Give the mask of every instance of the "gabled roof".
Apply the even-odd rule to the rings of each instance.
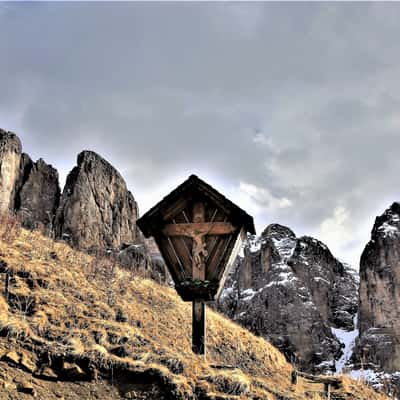
[[[243,226],[245,230],[251,234],[255,234],[255,230],[253,218],[242,209],[236,205],[215,189],[204,181],[199,178],[195,175],[191,175],[188,179],[181,184],[166,196],[137,221],[137,224],[146,237],[153,236],[152,227],[156,226],[162,219],[164,210],[172,204],[176,202],[181,198],[190,193],[200,193],[203,195],[230,215],[233,223],[235,222]]]

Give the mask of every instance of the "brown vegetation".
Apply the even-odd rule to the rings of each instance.
[[[2,338],[0,344],[0,398],[24,399],[20,385],[9,382],[13,375],[9,367],[14,363],[23,370],[41,399],[59,398],[49,389],[52,384],[59,390],[68,390],[66,399],[85,398],[89,386],[96,390],[106,386],[100,398],[109,399],[125,398],[180,399],[323,399],[322,389],[299,381],[299,385],[291,385],[292,367],[280,352],[263,339],[257,337],[210,309],[207,316],[208,343],[206,359],[193,354],[191,350],[191,305],[180,300],[173,289],[158,284],[119,267],[108,259],[99,259],[73,250],[64,243],[52,241],[39,233],[21,229],[16,221],[9,221],[3,216],[0,228],[0,331]],[[361,383],[344,379],[344,386],[336,394],[342,399],[386,399]],[[18,353],[14,362],[6,355],[12,350]],[[63,388],[57,386],[59,380],[68,381]],[[84,381],[83,386],[74,385],[77,380]],[[142,394],[152,392],[148,397]]]

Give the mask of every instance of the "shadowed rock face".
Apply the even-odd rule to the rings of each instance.
[[[48,165],[41,159],[34,163],[27,154],[21,153],[22,149],[20,139],[14,134],[0,129],[0,212],[11,212],[16,213],[20,216],[22,224],[26,227],[35,227],[39,224],[43,224],[45,227],[50,228],[59,202],[60,192],[58,180],[58,172],[50,165]]]
[[[15,191],[18,180],[19,180],[21,155],[22,147],[19,138],[14,134],[0,129],[0,205],[0,213],[10,212],[14,210],[14,205]]]
[[[354,357],[356,363],[368,364],[372,367],[389,372],[400,371],[400,203],[395,202],[381,216],[377,217],[371,234],[371,239],[363,251],[360,262],[359,317],[359,338]]]
[[[55,225],[57,237],[66,239],[75,247],[83,250],[98,251],[121,248],[124,243],[135,243],[139,238],[136,223],[138,215],[137,205],[132,195],[127,189],[125,182],[119,173],[105,160],[96,153],[89,151],[83,151],[78,155],[77,166],[69,173],[63,192],[59,208],[57,212]]]
[[[334,369],[335,361],[341,354],[341,344],[333,334],[331,328],[354,329],[353,320],[357,310],[357,286],[355,278],[348,268],[337,260],[323,243],[310,237],[297,238],[289,228],[276,224],[267,227],[260,239],[249,244],[245,250],[245,257],[240,259],[228,279],[219,302],[220,309],[229,316],[255,333],[268,339],[282,351],[302,369],[314,372],[324,371],[328,368]]]
[[[23,154],[21,162],[20,188],[17,192],[16,205],[16,209],[22,220],[23,225],[28,228],[33,228],[41,224],[50,230],[53,230],[53,222],[60,198],[60,191],[58,174],[57,170],[40,159],[34,164],[26,154]]]

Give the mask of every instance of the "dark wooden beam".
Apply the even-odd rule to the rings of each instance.
[[[205,302],[194,301],[192,304],[192,351],[196,354],[205,355],[206,343],[206,330],[205,307]]]
[[[195,354],[205,355],[206,343],[206,330],[205,307],[204,302],[194,301],[192,304],[192,349]],[[200,234],[193,235],[193,250],[192,273],[193,279],[205,280],[206,269],[205,260],[207,253],[203,254],[204,250],[201,247],[205,245],[204,240],[204,235]],[[194,230],[193,225],[197,225],[198,227],[205,227],[205,208],[203,202],[196,202],[193,207],[193,220],[194,224],[190,224],[192,233]],[[208,225],[206,228],[211,228]]]

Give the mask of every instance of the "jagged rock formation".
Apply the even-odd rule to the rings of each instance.
[[[138,215],[137,205],[132,195],[127,189],[125,182],[116,169],[104,159],[94,152],[84,151],[78,155],[77,166],[69,173],[63,192],[55,223],[57,236],[68,240],[73,246],[82,250],[97,251],[108,249],[119,249],[122,245],[135,243],[139,237],[136,222]]]
[[[27,154],[23,153],[20,139],[13,133],[0,130],[0,212],[12,212],[16,213],[21,217],[21,221],[24,226],[33,228],[40,224],[51,228],[56,209],[58,206],[60,194],[58,179],[58,173],[52,166],[47,164],[41,158],[35,164]]]
[[[60,191],[58,173],[56,169],[46,163],[41,159],[34,163],[27,154],[23,154],[21,162],[21,174],[20,176],[21,186],[17,192],[15,208],[21,217],[24,226],[31,228],[37,227],[40,223],[51,232],[53,231],[53,222],[60,198]]]
[[[391,372],[400,371],[400,228],[400,203],[395,202],[381,216],[377,217],[371,234],[371,239],[363,251],[360,262],[359,316],[359,336],[354,357],[354,362],[365,367]]]
[[[335,368],[335,359],[340,358],[342,345],[332,331],[332,328],[353,329],[353,322],[357,309],[357,288],[356,281],[349,268],[338,261],[323,243],[310,237],[297,238],[289,228],[276,224],[267,227],[260,239],[252,242],[245,249],[245,257],[239,260],[228,279],[220,299],[219,308],[229,316],[255,333],[267,338],[297,364],[301,369],[316,372]]]
[[[20,174],[20,165],[22,148],[20,140],[14,133],[5,131],[0,128],[0,209],[0,213],[5,213],[14,210],[15,193],[16,187]]]
[[[106,254],[116,259],[126,268],[132,268],[135,272],[163,283],[169,282],[170,278],[162,258],[148,247],[136,226],[138,214],[137,204],[118,171],[99,155],[90,151],[84,151],[79,154],[77,165],[69,174],[62,195],[59,184],[59,179],[57,170],[40,159],[36,162],[32,161],[28,154],[22,153],[21,141],[15,134],[0,129],[0,213],[12,213],[18,216],[23,226],[29,229],[41,228],[42,232],[56,239],[61,239],[78,249],[102,255]]]

